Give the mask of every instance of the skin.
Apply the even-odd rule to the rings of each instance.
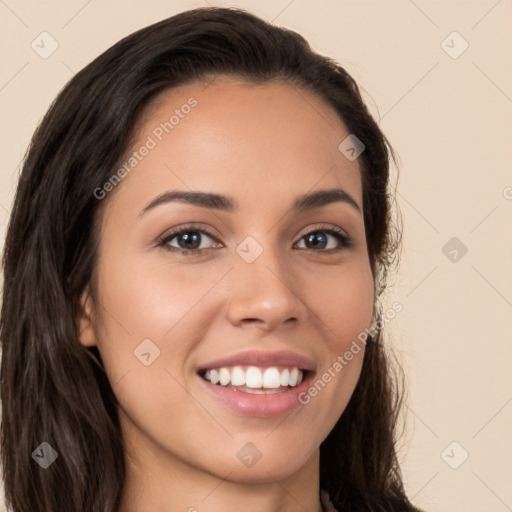
[[[294,351],[315,360],[318,379],[371,323],[374,293],[362,215],[362,186],[358,160],[349,161],[337,148],[350,133],[332,108],[316,95],[283,83],[256,85],[221,76],[209,85],[196,83],[163,92],[146,110],[132,148],[140,148],[156,128],[193,96],[199,102],[106,197],[101,221],[100,248],[94,279],[94,294],[90,288],[82,295],[81,343],[89,347],[97,344],[116,397],[126,449],[127,479],[120,512],[208,511],[281,512],[322,510],[319,499],[319,446],[342,414],[360,376],[364,348],[308,403],[285,417],[255,418],[236,413],[209,397],[196,371],[201,364],[248,349]],[[175,202],[160,205],[140,216],[141,209],[162,192],[175,189],[214,192],[232,197],[241,205],[237,212],[226,212]],[[193,231],[206,226],[216,237],[200,234],[202,255],[183,256],[158,245],[158,239],[180,225],[199,222]],[[353,197],[361,211],[342,201],[298,213],[290,211],[293,201],[304,193],[340,187]],[[308,246],[305,236],[323,225],[341,228],[354,242],[346,249],[333,235],[327,234],[327,245]],[[249,235],[264,249],[261,255],[250,265],[236,253],[237,246]],[[134,350],[147,337],[160,349],[160,356],[147,367],[134,356]],[[253,443],[263,457],[248,469],[235,454],[248,443]],[[175,237],[168,245],[185,248],[182,237]]]

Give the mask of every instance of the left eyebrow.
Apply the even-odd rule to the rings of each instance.
[[[163,193],[156,197],[140,211],[139,217],[160,205],[172,202],[180,202],[210,209],[220,210],[230,212],[234,212],[238,210],[239,206],[236,200],[228,196],[212,193],[197,191],[188,191],[172,190]],[[361,214],[361,209],[353,197],[344,190],[340,188],[335,188],[317,191],[299,196],[295,201],[292,207],[294,211],[301,212],[336,202],[341,202],[349,205]]]

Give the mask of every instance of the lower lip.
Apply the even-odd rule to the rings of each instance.
[[[271,417],[277,417],[289,414],[295,409],[303,405],[299,400],[299,395],[307,390],[310,382],[313,377],[313,372],[308,372],[305,379],[297,386],[284,391],[270,394],[252,394],[218,385],[210,382],[198,376],[208,392],[215,398],[228,408],[237,413],[245,416],[260,417],[264,418]]]

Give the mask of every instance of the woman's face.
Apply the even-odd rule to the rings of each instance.
[[[164,92],[146,111],[132,148],[136,152],[117,175],[125,179],[110,192],[116,177],[96,195],[106,202],[102,219],[99,256],[96,269],[97,300],[88,302],[81,323],[81,342],[87,346],[97,345],[119,405],[120,419],[128,455],[141,467],[197,470],[235,481],[273,481],[318,464],[318,448],[346,407],[360,374],[364,349],[359,341],[357,354],[353,342],[370,325],[373,306],[373,280],[368,257],[362,209],[362,187],[358,160],[345,157],[338,147],[350,134],[333,109],[313,94],[284,84],[256,85],[221,77],[209,85],[196,83]],[[172,194],[191,194],[188,201]],[[329,190],[338,191],[321,196],[315,193]]]

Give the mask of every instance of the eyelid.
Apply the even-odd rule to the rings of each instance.
[[[302,240],[306,235],[317,232],[325,232],[335,237],[340,244],[340,247],[334,249],[318,250],[310,250],[315,253],[330,255],[328,254],[338,253],[348,249],[354,246],[354,240],[343,228],[333,224],[322,223],[318,225],[308,226],[307,230],[302,234],[294,245]],[[308,249],[300,249],[304,251]]]
[[[321,231],[334,231],[345,236],[345,237],[349,238],[348,233],[344,229],[339,227],[334,224],[324,223],[318,224],[313,224],[313,226],[308,226],[305,232],[299,237],[301,238],[308,234],[312,232]]]
[[[170,241],[179,235],[188,231],[201,233],[206,235],[216,242],[223,245],[209,227],[200,223],[189,223],[180,225],[167,232],[158,239],[158,246],[162,246],[171,252],[179,253],[183,255],[199,255],[208,249],[192,249],[188,250],[168,245]],[[313,226],[308,226],[304,232],[299,236],[297,241],[294,242],[294,246],[301,241],[307,235],[316,232],[325,232],[336,238],[336,236],[341,238],[336,240],[340,243],[340,247],[333,249],[319,250],[309,249],[314,252],[319,253],[331,254],[334,252],[340,252],[353,246],[353,240],[344,229],[332,224],[321,223]],[[309,250],[306,248],[301,250]]]
[[[200,223],[190,223],[177,226],[169,231],[165,232],[163,235],[158,238],[158,245],[165,245],[171,240],[182,233],[190,231],[191,232],[195,231],[206,235],[211,238],[218,243],[221,243],[216,236],[209,227]],[[178,251],[183,250],[178,248],[173,248]],[[197,250],[194,252],[199,252],[202,250]]]

